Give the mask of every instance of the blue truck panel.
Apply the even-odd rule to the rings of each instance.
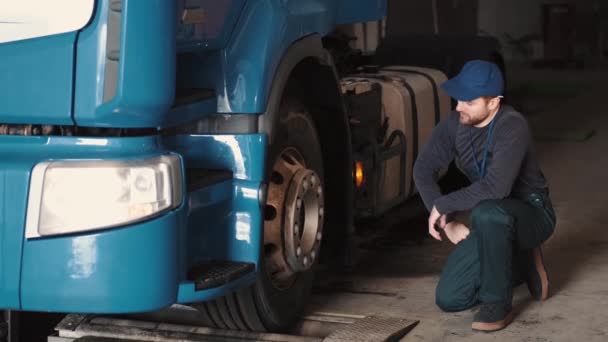
[[[186,167],[202,167],[218,170],[226,170],[232,172],[233,180],[217,184],[199,191],[194,191],[189,194],[189,213],[187,241],[190,262],[207,259],[225,260],[258,263],[262,234],[262,211],[260,205],[260,187],[264,178],[264,165],[266,145],[266,137],[260,134],[244,135],[181,135],[165,139],[165,145],[183,156]],[[205,229],[200,228],[204,225]]]
[[[118,28],[110,21],[112,0],[101,0],[96,2],[96,14],[91,23],[80,32],[4,44],[0,45],[0,53],[4,49],[0,83],[15,93],[0,99],[0,121],[11,123],[72,124],[70,117],[80,126],[110,127],[158,127],[192,119],[191,114],[167,120],[175,95],[175,76],[176,50],[199,53],[200,59],[206,59],[205,54],[212,54],[211,63],[198,66],[192,76],[193,80],[184,79],[184,83],[214,89],[217,97],[216,107],[204,108],[218,113],[260,113],[264,111],[271,83],[282,55],[293,42],[307,35],[317,33],[323,35],[329,32],[338,24],[377,18],[384,14],[386,1],[380,0],[356,1],[356,7],[345,1],[318,0],[314,1],[231,1],[225,10],[222,30],[208,39],[183,39],[189,32],[181,25],[177,41],[165,36],[167,32],[175,33],[177,10],[174,2],[158,0],[144,1],[124,1],[120,9],[120,24]],[[103,94],[110,61],[117,58],[117,77],[108,81],[116,84],[116,94],[109,99]],[[112,30],[120,30],[120,48],[115,51],[108,51],[107,41],[112,35]],[[36,97],[37,101],[30,101],[27,105],[19,101],[25,96]],[[213,6],[213,2],[203,0],[203,6]],[[75,65],[74,85],[72,80]],[[72,112],[72,90],[74,107]]]
[[[0,304],[3,308],[65,312],[88,312],[107,313],[147,311],[164,307],[176,302],[188,302],[212,299],[239,285],[250,283],[256,278],[254,273],[221,288],[194,292],[194,285],[186,276],[187,270],[201,261],[210,260],[227,260],[258,264],[261,243],[262,211],[259,203],[266,144],[264,135],[255,134],[236,136],[180,136],[163,139],[159,137],[113,138],[2,136],[0,140],[0,149],[7,161],[3,162],[0,185],[5,195],[2,200],[3,215],[0,242],[2,249]],[[143,158],[164,153],[169,150],[182,154],[185,168],[204,166],[231,171],[235,178],[196,190],[184,195],[185,199],[181,207],[160,217],[127,226],[64,236],[24,240],[24,225],[29,177],[32,167],[43,160],[56,159],[120,159]],[[202,159],[198,157],[203,149],[210,154]]]
[[[212,50],[221,49],[225,47],[230,37],[243,8],[247,0],[224,0],[220,2],[213,0],[198,0],[197,5],[204,10],[204,22],[192,23],[184,23],[178,25],[177,34],[177,47],[180,52],[187,51]],[[178,0],[178,13],[191,6],[186,6],[185,0]]]
[[[92,96],[86,93],[94,91],[90,88],[93,82],[86,64],[78,72],[85,72],[82,76],[78,73],[77,78],[83,77],[90,82],[76,84],[76,103],[74,117],[76,124],[83,126],[112,127],[156,127],[161,125],[164,116],[173,103],[175,88],[175,69],[176,45],[173,40],[164,38],[167,32],[175,33],[176,21],[176,7],[174,2],[161,0],[151,0],[147,1],[125,1],[122,6],[120,41],[120,50],[116,52],[119,61],[116,96],[106,103],[99,103],[99,96],[95,97],[96,101],[91,103]],[[101,75],[99,54],[95,49],[85,50],[87,40],[79,51],[85,53],[77,59],[83,58],[93,63],[97,62],[96,81]],[[83,38],[94,41],[89,44],[105,41],[104,37],[97,35],[98,27],[92,25],[83,32],[91,31]],[[109,0],[98,1],[97,8],[100,12],[107,11]],[[107,25],[108,19],[99,15],[95,25]],[[84,105],[80,105],[81,98],[89,99]],[[101,85],[97,82],[97,95]]]
[[[0,99],[0,123],[78,126],[87,136],[0,136],[0,184],[2,217],[0,223],[0,304],[3,308],[65,312],[120,313],[154,310],[176,302],[185,303],[213,299],[256,280],[262,249],[264,214],[264,185],[268,138],[263,134],[221,135],[167,135],[167,130],[145,130],[146,136],[129,137],[81,127],[160,128],[186,123],[212,113],[260,114],[266,111],[269,92],[282,58],[289,47],[300,39],[315,34],[326,35],[339,23],[377,19],[385,12],[385,0],[359,0],[354,7],[347,1],[316,0],[226,1],[221,7],[213,1],[199,0],[201,6],[218,6],[194,20],[220,20],[215,34],[198,36],[197,28],[176,23],[181,14],[174,1],[97,0],[93,20],[80,31],[22,41],[0,44],[0,84],[6,93]],[[32,239],[24,239],[28,187],[33,166],[43,161],[73,159],[101,160],[146,158],[172,152],[181,157],[185,180],[192,169],[230,172],[233,177],[192,189],[183,195],[182,206],[146,221],[108,229]],[[255,264],[255,271],[216,288],[197,291],[187,273],[191,268],[210,259]],[[212,89],[213,97],[176,105],[176,91],[184,89]],[[64,134],[64,126],[52,134]]]
[[[82,30],[78,35],[77,54],[77,60],[75,74],[75,80],[76,86],[74,90],[75,97],[74,102],[74,113],[94,113],[97,106],[103,104],[106,61],[107,54],[105,42],[107,38],[107,30],[109,11],[109,0],[97,1],[95,12],[97,13],[89,25]]]
[[[31,249],[23,249],[25,219],[30,173],[35,164],[41,161],[51,159],[87,158],[126,158],[136,156],[145,156],[163,152],[156,137],[125,139],[46,137],[0,136],[0,152],[3,158],[0,164],[0,190],[2,194],[0,198],[0,206],[2,210],[0,232],[0,253],[2,257],[0,277],[0,304],[3,308],[20,309],[22,304],[21,290],[26,286],[45,286],[50,284],[43,282],[23,282],[21,278],[29,273],[38,273],[54,269],[47,266],[46,262],[51,261],[50,256],[36,258],[35,263],[24,266],[22,262],[22,256],[27,259]],[[42,306],[38,306],[42,310],[50,310]],[[54,283],[55,287],[64,283]],[[43,239],[40,243],[44,244]]]
[[[261,212],[258,199],[260,182],[235,181],[236,185],[231,182],[220,183],[202,191],[197,191],[189,194],[189,209],[187,239],[186,243],[188,254],[189,268],[199,261],[207,259],[212,260],[228,260],[258,264],[261,240]]]
[[[165,145],[183,156],[186,167],[206,167],[211,169],[231,171],[233,179],[212,185],[202,190],[189,192],[188,203],[188,221],[185,236],[187,240],[182,243],[188,253],[184,256],[186,269],[203,260],[227,260],[252,263],[259,267],[261,248],[263,214],[260,202],[261,197],[260,190],[264,175],[264,162],[266,155],[266,137],[260,134],[248,135],[179,135],[165,139]],[[195,292],[192,282],[182,282],[179,289],[178,303],[189,303],[212,299],[225,294],[235,288],[252,283],[256,278],[255,272],[220,287]],[[207,151],[203,155],[200,151]]]
[[[259,201],[260,181],[229,180],[189,194],[188,201],[188,214],[186,231],[181,246],[186,252],[183,260],[182,269],[188,269],[205,260],[226,260],[256,264],[258,270],[260,257],[262,238],[262,212]],[[180,282],[177,302],[184,304],[209,300],[219,297],[236,288],[247,285],[255,281],[257,272],[253,272],[219,287],[196,291],[193,282],[187,280]]]
[[[0,88],[2,92],[0,99],[0,122],[4,123],[25,124],[45,124],[72,125],[71,113],[72,91],[72,79],[74,64],[74,44],[77,33],[68,33],[49,37],[39,38],[0,45]]]
[[[24,220],[24,203],[26,203],[29,178],[29,161],[18,158],[19,150],[2,150],[3,160],[0,164],[0,194],[1,192],[0,203],[1,212],[0,225],[4,228],[0,230],[0,295],[0,307],[19,308],[21,304],[19,295],[20,289],[20,281],[22,248]]]
[[[165,138],[164,144],[181,153],[186,161],[187,165],[195,167],[204,167],[212,169],[229,170],[233,172],[234,178],[244,180],[261,182],[264,178],[264,172],[265,150],[266,138],[264,134],[248,134],[246,135],[181,135]],[[200,152],[205,150],[205,154]]]
[[[136,312],[163,308],[175,302],[178,282],[177,224],[176,217],[184,212],[185,208],[148,222],[91,234],[25,241],[23,249],[23,271],[21,279],[22,310],[47,310],[57,312],[80,312],[117,313]]]
[[[327,34],[338,24],[382,18],[386,10],[386,1],[370,0],[353,2],[356,6],[346,1],[337,2],[329,0],[305,1],[292,0],[290,1],[272,1],[268,2],[254,1],[247,2],[225,52],[222,63],[224,79],[220,78],[209,84],[215,89],[218,97],[217,112],[224,113],[261,113],[265,110],[270,89],[278,64],[288,47],[295,41],[307,35],[317,33],[321,35]]]
[[[265,2],[249,1],[246,6],[224,55],[223,68],[224,79],[215,79],[213,86],[217,93],[218,99],[217,113],[260,113],[264,111],[270,87],[280,60],[287,48],[296,40],[306,35],[316,33],[325,34],[333,28],[333,14],[327,6],[327,2],[311,1],[305,2],[289,1],[285,2],[277,1]]]

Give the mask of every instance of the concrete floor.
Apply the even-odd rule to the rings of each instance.
[[[449,242],[437,242],[425,236],[426,212],[416,200],[397,210],[388,218],[376,226],[377,230],[365,229],[360,237],[360,259],[356,268],[352,273],[336,278],[322,280],[316,290],[310,310],[400,317],[420,320],[420,324],[401,341],[482,341],[489,340],[512,341],[608,341],[608,310],[604,309],[608,303],[608,184],[603,176],[608,168],[608,110],[608,97],[605,89],[608,71],[539,71],[519,70],[510,79],[513,85],[540,82],[570,85],[572,94],[559,93],[528,96],[520,94],[516,102],[531,114],[529,119],[537,138],[536,146],[543,170],[550,183],[551,194],[559,221],[555,233],[543,248],[550,278],[551,297],[544,303],[532,301],[524,284],[515,290],[514,307],[517,314],[515,321],[503,331],[490,334],[471,331],[472,314],[477,308],[459,313],[443,313],[434,305],[434,290],[443,264],[452,247]],[[595,128],[597,134],[585,141],[566,138]]]

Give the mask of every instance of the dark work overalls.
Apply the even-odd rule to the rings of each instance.
[[[523,281],[523,275],[530,262],[530,250],[546,241],[553,232],[556,222],[556,217],[546,188],[535,192],[522,194],[511,194],[510,198],[481,201],[469,214],[469,227],[471,231],[468,237],[457,245],[446,262],[436,289],[436,304],[445,311],[459,311],[467,309],[480,302],[489,303],[502,303],[511,306],[513,286]],[[465,172],[472,182],[485,173],[488,150],[488,145],[493,127],[489,127],[486,146],[481,163],[475,162],[478,168],[477,172]]]

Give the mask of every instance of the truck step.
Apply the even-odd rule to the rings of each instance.
[[[227,181],[232,179],[232,173],[228,171],[217,170],[213,170],[198,168],[188,168],[186,173],[186,177],[187,191],[192,192],[206,187],[215,184]]]
[[[216,287],[223,285],[242,276],[255,270],[255,265],[252,263],[246,263],[226,261],[211,261],[209,262],[199,264],[190,269],[188,273],[188,279],[193,281],[195,284],[195,290],[198,291]]]

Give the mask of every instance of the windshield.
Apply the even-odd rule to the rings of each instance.
[[[57,34],[79,30],[87,24],[93,13],[95,0],[20,0],[18,1],[0,1],[0,43],[15,41]]]

